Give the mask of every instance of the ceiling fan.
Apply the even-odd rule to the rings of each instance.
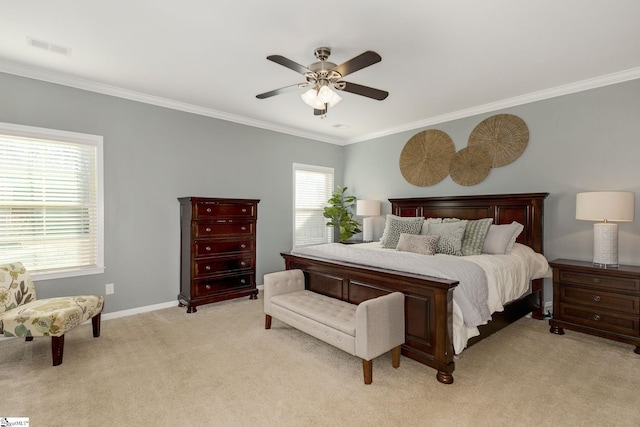
[[[340,80],[346,76],[381,61],[380,55],[373,51],[367,51],[339,65],[328,61],[331,51],[327,46],[315,49],[314,53],[318,61],[306,67],[280,55],[270,55],[267,59],[300,73],[305,76],[305,82],[277,89],[257,95],[257,99],[263,99],[302,88],[309,87],[311,88],[300,96],[306,104],[314,108],[314,115],[325,117],[329,107],[334,107],[342,98],[330,89],[352,93],[381,101],[388,97],[388,92],[373,88]]]

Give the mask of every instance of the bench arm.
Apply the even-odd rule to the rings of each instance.
[[[355,352],[357,356],[365,360],[370,360],[404,343],[405,339],[404,294],[397,291],[389,294],[362,302],[356,308],[356,329]]]
[[[271,316],[271,306],[270,302],[272,297],[276,295],[294,292],[305,289],[305,284],[304,273],[298,269],[293,269],[264,274],[264,313]]]

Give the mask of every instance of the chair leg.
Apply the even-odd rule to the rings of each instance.
[[[392,365],[394,368],[398,368],[400,366],[401,346],[397,346],[392,349]]]
[[[271,328],[272,320],[272,316],[268,315],[265,315],[265,329],[269,329]]]
[[[101,313],[100,313],[95,316],[92,319],[93,336],[95,337],[99,337],[100,335],[101,321]]]
[[[57,366],[61,364],[63,359],[64,343],[64,334],[58,337],[54,336],[52,338],[52,354],[53,366]]]
[[[363,363],[364,383],[367,384],[371,384],[372,382],[372,360],[364,360],[363,358]]]

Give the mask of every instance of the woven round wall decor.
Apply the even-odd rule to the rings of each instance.
[[[526,123],[520,118],[514,115],[506,114],[500,114],[488,118],[478,124],[470,134],[468,146],[479,146],[485,149],[491,158],[492,163],[492,167],[498,167],[506,165],[516,160],[525,151],[529,138],[529,132]]]
[[[488,153],[480,146],[469,146],[462,149],[455,154],[450,162],[449,171],[451,178],[460,185],[469,186],[477,184],[484,180],[488,175],[491,169],[491,159]]]
[[[426,130],[415,135],[409,139],[402,150],[399,161],[400,170],[406,181],[417,186],[428,186],[433,185],[443,180],[449,174],[449,164],[455,152],[455,146],[451,138],[445,132],[438,130]]]

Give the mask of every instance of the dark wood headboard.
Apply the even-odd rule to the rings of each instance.
[[[494,224],[508,224],[514,221],[524,225],[524,229],[516,241],[531,247],[535,252],[543,253],[544,200],[550,193],[528,193],[520,194],[479,195],[473,196],[454,196],[415,198],[397,198],[389,199],[392,205],[392,211],[394,215],[407,217],[414,216],[441,218],[452,217],[470,220],[484,218],[494,218]]]

